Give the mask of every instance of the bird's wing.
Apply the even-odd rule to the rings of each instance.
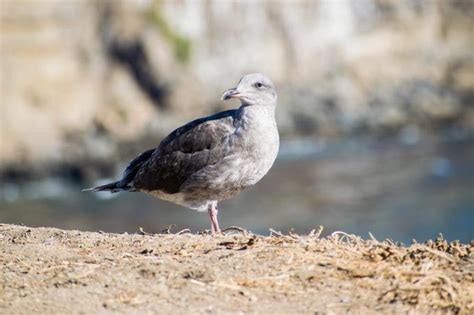
[[[195,120],[175,130],[162,141],[158,147],[139,168],[134,176],[132,185],[135,189],[151,191],[159,190],[170,194],[179,192],[179,188],[192,174],[209,165],[214,164],[221,160],[227,155],[229,147],[230,135],[235,131],[234,122],[236,114],[236,110],[231,110]]]
[[[154,148],[143,152],[132,160],[127,166],[124,172],[123,173],[122,179],[120,180],[118,185],[123,188],[132,188],[130,185],[137,173],[143,164],[149,160],[153,153],[156,149]]]

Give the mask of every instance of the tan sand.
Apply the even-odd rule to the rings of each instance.
[[[366,240],[340,232],[321,239],[319,230],[308,235],[282,234],[273,231],[271,236],[258,236],[244,233],[214,237],[187,233],[150,235],[146,233],[129,235],[58,230],[53,228],[31,228],[0,223],[0,314],[111,313],[176,313],[180,314],[199,313],[295,313],[320,314],[360,313],[367,314],[433,313],[474,314],[474,244],[449,243],[441,238],[421,244],[415,243],[407,247],[396,245],[389,241]]]

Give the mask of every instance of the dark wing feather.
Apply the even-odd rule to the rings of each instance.
[[[182,135],[190,131],[197,126],[203,123],[218,120],[229,117],[234,118],[237,113],[237,110],[233,109],[231,110],[223,111],[212,115],[196,119],[176,129],[161,141],[159,148],[165,148],[169,143],[174,141]]]
[[[131,161],[128,165],[123,173],[122,179],[119,182],[119,186],[131,188],[130,184],[133,180],[141,166],[151,157],[153,153],[156,149],[154,148],[143,152]]]
[[[82,190],[85,191],[109,191],[115,193],[121,191],[134,191],[134,187],[131,186],[131,183],[136,175],[141,166],[151,157],[153,153],[156,149],[151,149],[142,153],[131,161],[128,165],[123,173],[122,179],[118,181],[95,187]]]
[[[237,110],[230,110],[195,120],[175,130],[162,141],[158,147],[144,163],[140,166],[133,179],[133,187],[138,190],[145,190],[149,191],[160,190],[170,194],[178,192],[181,185],[194,173],[211,164],[215,164],[226,156],[228,149],[229,136],[235,129],[234,124],[234,120]]]

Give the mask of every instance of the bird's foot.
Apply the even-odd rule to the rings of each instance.
[[[222,234],[222,232],[219,227],[217,223],[217,226],[215,226],[211,221],[211,234],[212,236],[216,236]]]

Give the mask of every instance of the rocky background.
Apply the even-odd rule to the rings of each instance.
[[[198,115],[204,115],[238,105],[219,101],[220,93],[238,82],[241,75],[250,72],[264,72],[273,79],[279,92],[278,122],[283,140],[298,137],[345,137],[359,134],[381,136],[402,131],[423,129],[435,132],[453,127],[472,131],[474,124],[474,1],[390,1],[380,0],[296,1],[288,2],[266,1],[252,2],[175,0],[163,1],[24,1],[2,0],[0,11],[1,68],[0,73],[0,172],[2,180],[13,181],[56,175],[80,181],[112,174],[118,162],[130,158],[139,150],[154,146],[172,129]]]

